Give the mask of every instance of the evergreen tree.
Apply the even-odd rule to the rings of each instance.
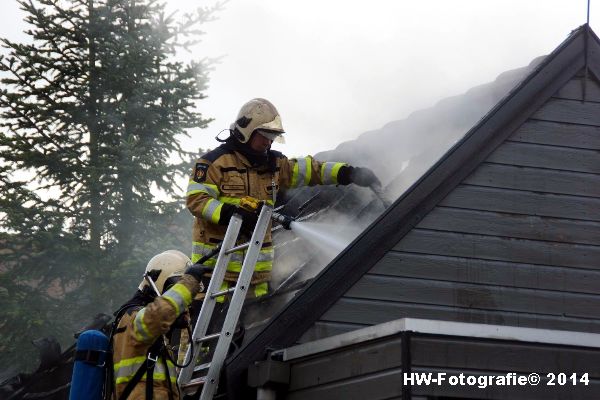
[[[204,127],[208,123],[194,107],[203,97],[210,61],[181,62],[175,58],[177,49],[198,37],[197,27],[211,18],[220,5],[185,16],[180,24],[165,15],[163,2],[150,0],[18,0],[26,13],[31,43],[23,44],[1,39],[9,54],[0,60],[0,159],[1,223],[0,242],[4,250],[0,268],[0,303],[8,306],[6,322],[0,324],[0,352],[3,364],[17,359],[16,353],[5,349],[22,349],[33,338],[52,333],[63,339],[74,328],[84,325],[97,311],[109,312],[131,292],[145,262],[156,252],[167,248],[165,229],[183,206],[180,202],[164,200],[177,196],[177,181],[183,184],[188,162],[172,163],[169,158],[189,159],[190,155],[180,147],[176,137],[190,128]],[[34,324],[40,330],[31,332]]]

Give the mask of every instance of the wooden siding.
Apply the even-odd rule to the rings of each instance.
[[[557,194],[565,194],[574,196],[593,197],[600,198],[600,175],[552,170],[550,169],[522,167],[518,166],[484,163],[468,178],[464,182],[464,184],[494,188],[509,189]],[[470,190],[479,190],[474,188]]]
[[[582,102],[583,77],[579,75],[572,79],[499,146],[431,211],[303,335],[300,343],[366,326],[405,317],[437,319],[593,332],[600,332],[600,85],[590,77],[587,82],[586,102]]]
[[[356,373],[356,369],[360,368],[362,374],[366,375],[389,369],[401,367],[400,361],[402,357],[400,338],[396,338],[390,342],[377,342],[365,344],[359,348],[355,347],[336,352],[331,357],[324,355],[314,360],[299,363],[294,366],[294,372],[291,376],[289,387],[290,392],[317,385],[324,385],[344,379],[350,378]],[[358,354],[360,358],[360,365],[354,363]],[[335,363],[338,368],[330,368],[331,363]]]
[[[526,375],[532,372],[538,373],[542,378],[542,383],[537,386],[490,386],[483,390],[473,386],[447,385],[413,386],[412,390],[413,394],[467,398],[526,400],[541,399],[596,399],[600,394],[600,376],[596,367],[600,354],[597,350],[569,348],[557,346],[539,345],[528,343],[493,341],[429,336],[411,338],[411,372],[442,372],[478,376],[495,374],[506,371]],[[561,385],[547,386],[546,374],[551,373],[557,374],[558,370],[570,374],[575,373],[580,374],[589,373],[590,382],[587,386],[582,384],[559,386]]]
[[[600,350],[520,342],[432,335],[413,333],[404,347],[401,334],[340,348],[290,361],[290,384],[284,398],[290,400],[315,399],[381,399],[400,398],[402,391],[402,372],[460,374],[468,376],[504,375],[510,372],[526,376],[533,372],[538,373],[543,380],[539,386],[491,386],[481,389],[475,386],[442,384],[412,385],[407,394],[413,399],[452,398],[531,400],[542,399],[566,399],[588,400],[600,398],[600,371],[597,367],[600,356]],[[560,373],[581,375],[588,373],[589,385],[583,383],[547,386],[547,373]]]
[[[596,126],[600,126],[600,103],[588,101],[584,103],[577,100],[569,100],[553,98],[531,117],[538,120]]]
[[[512,136],[510,140],[516,142],[530,143],[587,149],[590,150],[600,150],[600,129],[596,126],[589,126],[537,120],[530,119],[519,128]]]
[[[577,100],[583,100],[584,82],[584,74],[582,73],[570,81],[554,95],[555,98]],[[594,80],[589,78],[585,81],[586,101],[600,102],[600,85]]]

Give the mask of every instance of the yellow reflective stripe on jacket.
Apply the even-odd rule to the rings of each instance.
[[[190,180],[188,184],[187,192],[187,196],[199,193],[205,193],[214,198],[218,198],[220,193],[217,186],[212,184],[206,183],[198,183],[192,180]]]
[[[142,308],[136,315],[134,321],[134,334],[136,339],[140,342],[149,342],[153,340],[154,336],[149,330],[144,321],[144,317],[146,309]]]
[[[146,360],[146,356],[139,356],[134,358],[124,359],[114,365],[115,384],[127,383],[134,377],[136,373]],[[161,361],[155,363],[153,374],[153,379],[157,381],[166,381],[166,370],[163,362]],[[176,382],[176,373],[174,364],[168,359],[167,360],[170,381],[174,383]],[[146,373],[144,373],[141,380],[146,380]]]
[[[271,271],[274,257],[274,247],[265,247],[260,250],[255,269],[255,271]],[[198,242],[193,242],[193,252],[191,258],[193,263],[197,262],[199,259],[213,251],[216,246],[209,244]],[[230,261],[226,269],[231,272],[240,272],[245,254],[244,250],[238,250],[231,255]],[[203,263],[208,266],[213,266],[216,264],[217,256],[215,255]]]
[[[338,184],[337,178],[340,167],[347,165],[345,163],[333,162],[324,162],[321,167],[321,180],[322,184]]]
[[[241,200],[240,198],[228,197],[223,196],[218,198],[218,200],[224,203],[229,204],[236,206],[239,206]],[[260,201],[265,201],[266,203],[273,206],[274,204],[272,199],[268,199],[270,200],[262,200]]]
[[[175,309],[177,315],[179,315],[191,304],[192,300],[191,293],[187,287],[182,284],[178,283],[171,288],[163,294],[162,298],[168,301]]]
[[[215,199],[209,199],[204,207],[202,211],[202,216],[207,220],[215,224],[218,224],[223,203]]]
[[[290,187],[293,188],[298,187],[305,186],[309,184],[311,180],[312,170],[312,158],[307,156],[307,157],[296,159],[293,168],[291,183]]]
[[[223,197],[219,197],[218,200],[224,203],[233,205],[238,206],[239,206],[241,199],[239,198],[229,197],[221,196]]]

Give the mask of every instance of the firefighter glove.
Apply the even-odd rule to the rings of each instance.
[[[264,202],[248,196],[241,199],[239,207],[228,204],[224,204],[221,211],[221,216],[219,221],[219,225],[228,225],[229,222],[233,214],[236,213],[242,217],[242,233],[250,234],[254,231],[258,218]]]
[[[351,182],[359,186],[367,187],[371,186],[380,187],[381,183],[375,174],[371,169],[364,167],[349,167],[351,168],[349,176]]]
[[[212,268],[201,264],[195,264],[185,269],[185,274],[191,275],[193,277],[200,283],[204,286],[200,290],[202,293],[207,286],[210,279],[206,275],[211,272],[212,272]]]
[[[245,196],[240,199],[239,208],[252,212],[259,213],[264,203],[264,202],[250,196]]]
[[[244,208],[237,208],[234,212],[242,217],[242,231],[249,236],[254,231],[258,218],[258,212],[260,211],[260,207],[257,211],[249,211]]]

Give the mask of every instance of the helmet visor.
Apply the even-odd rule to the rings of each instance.
[[[284,144],[285,142],[283,135],[283,132],[273,131],[272,130],[258,129],[257,132],[261,135],[272,141],[273,141]]]

